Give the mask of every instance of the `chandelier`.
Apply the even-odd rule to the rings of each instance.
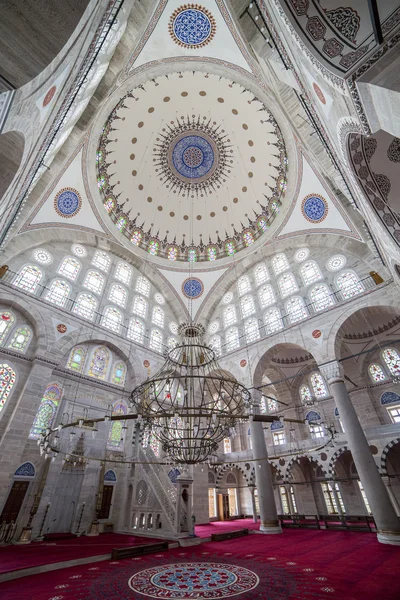
[[[179,327],[180,343],[166,353],[166,361],[156,374],[148,379],[133,390],[130,397],[133,410],[145,431],[153,434],[160,442],[165,453],[175,464],[194,464],[209,460],[224,438],[234,435],[236,423],[248,418],[251,394],[243,385],[222,370],[217,361],[214,351],[202,341],[205,331],[204,327],[200,325],[184,324]]]

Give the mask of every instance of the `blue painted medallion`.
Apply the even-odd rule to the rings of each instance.
[[[385,405],[390,404],[396,403],[394,404],[400,403],[400,397],[397,393],[393,392],[384,392],[381,397],[381,405]]]
[[[204,290],[204,286],[200,279],[191,277],[185,280],[182,286],[182,291],[184,295],[188,298],[192,299],[196,299],[200,297]]]
[[[315,195],[310,195],[303,200],[302,207],[303,216],[309,221],[315,223],[322,222],[320,221],[324,220],[328,212],[328,206],[326,202],[322,197]]]
[[[182,138],[177,141],[172,150],[172,162],[175,169],[181,176],[190,179],[198,179],[207,175],[213,167],[215,158],[213,149],[210,143],[203,137],[196,135],[189,135]]]
[[[28,462],[26,462],[19,466],[17,470],[15,471],[14,476],[25,477],[34,477],[35,475],[35,469],[32,463]]]
[[[180,11],[173,23],[173,32],[177,39],[184,45],[192,47],[206,43],[212,32],[212,24],[209,17],[203,11],[193,8],[190,8]]]
[[[81,199],[79,194],[76,190],[64,188],[57,195],[54,202],[54,206],[57,213],[61,216],[66,218],[70,218],[76,215],[79,211],[81,207]]]

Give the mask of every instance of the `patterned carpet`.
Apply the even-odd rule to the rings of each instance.
[[[379,544],[374,534],[360,533],[292,530],[276,536],[253,535],[223,542],[207,543],[185,549],[181,548],[138,558],[85,565],[32,576],[0,584],[0,597],[4,600],[147,600],[151,598],[186,600],[216,599],[233,597],[239,600],[374,600],[398,600],[400,596],[400,581],[398,577],[398,567],[400,560],[400,548]]]

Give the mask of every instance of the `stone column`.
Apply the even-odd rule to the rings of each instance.
[[[327,380],[345,429],[349,445],[355,465],[370,505],[378,530],[377,536],[379,542],[390,544],[400,545],[400,523],[389,497],[370,450],[368,443],[345,385],[341,366],[336,360],[327,365],[321,366],[321,371]]]
[[[387,476],[382,476],[382,481],[383,481],[385,485],[390,499],[392,503],[397,516],[400,516],[400,508],[399,503],[396,497],[390,484],[390,478]]]
[[[259,503],[260,517],[260,531],[264,533],[273,534],[282,533],[282,529],[279,523],[273,488],[271,469],[268,461],[268,457],[262,422],[256,422],[250,415],[250,425],[255,472]],[[253,415],[259,415],[259,402],[253,396]]]
[[[285,488],[287,496],[289,511],[290,515],[294,515],[295,513],[292,499],[290,491],[290,485],[285,485]]]
[[[258,518],[256,505],[255,498],[255,487],[250,485],[249,488],[249,490],[251,495],[251,499],[253,518],[253,522],[257,524]]]

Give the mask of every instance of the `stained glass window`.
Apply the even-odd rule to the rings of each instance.
[[[132,312],[144,318],[146,317],[147,311],[147,303],[145,299],[140,296],[136,296],[134,299],[133,307]]]
[[[258,292],[260,304],[261,308],[264,308],[270,305],[275,303],[275,296],[274,291],[271,285],[265,285],[260,288]]]
[[[310,292],[310,299],[313,305],[314,311],[320,311],[325,309],[330,306],[334,305],[334,300],[327,285],[325,284],[320,284],[315,286],[314,286]]]
[[[32,426],[29,435],[30,438],[37,439],[43,431],[52,426],[59,403],[61,399],[62,391],[61,387],[57,384],[53,383],[48,385],[43,396]]]
[[[42,248],[38,248],[33,252],[33,256],[35,260],[41,264],[49,264],[52,262],[53,258],[51,254],[48,250]]]
[[[89,294],[81,293],[78,297],[75,304],[74,303],[73,312],[89,320],[93,320],[97,306],[97,301],[94,297]]]
[[[81,263],[76,259],[72,257],[65,257],[62,262],[58,271],[62,275],[73,281],[75,281],[81,267]]]
[[[294,323],[303,319],[307,317],[308,315],[306,308],[304,304],[304,300],[300,297],[292,297],[286,304],[286,310],[290,320],[290,323]]]
[[[126,285],[129,285],[131,279],[132,273],[132,268],[127,264],[123,262],[119,262],[115,273],[115,278],[119,280]]]
[[[124,363],[120,361],[116,363],[115,363],[113,367],[112,376],[112,383],[118,385],[123,386],[125,381],[126,373],[126,367]]]
[[[275,273],[277,275],[288,269],[289,269],[289,264],[285,254],[277,254],[272,260],[272,266]]]
[[[233,255],[235,252],[235,245],[233,241],[228,241],[227,243],[226,241],[225,248],[226,254],[229,256]]]
[[[302,385],[299,390],[301,401],[305,404],[309,404],[312,400],[312,395],[310,389],[307,385]]]
[[[107,447],[108,449],[117,451],[122,449],[124,441],[125,425],[125,421],[123,420],[113,421],[111,424],[107,442]],[[112,415],[127,415],[127,407],[123,403],[119,403],[114,405]]]
[[[115,206],[115,202],[112,198],[108,198],[104,203],[104,206],[107,212],[110,213],[112,212]]]
[[[355,274],[351,272],[345,272],[338,276],[336,281],[338,288],[342,293],[344,298],[347,299],[352,297],[364,291],[363,285]]]
[[[163,341],[163,337],[160,331],[156,329],[152,329],[151,331],[150,338],[150,348],[158,352],[161,352],[162,350]]]
[[[86,359],[87,352],[85,348],[81,346],[76,346],[78,347],[73,348],[70,354],[69,359],[67,363],[67,368],[68,368],[77,372],[82,373]]]
[[[236,311],[234,305],[228,305],[224,310],[224,321],[225,327],[227,327],[235,323],[236,323],[237,318],[236,317]]]
[[[249,231],[245,231],[243,234],[243,240],[246,246],[247,247],[253,244],[254,243],[254,239],[253,234]]]
[[[136,282],[135,291],[145,296],[149,296],[150,290],[150,282],[145,277],[141,276],[139,276]]]
[[[381,366],[377,364],[371,364],[369,367],[369,373],[373,381],[377,382],[382,381],[386,379],[386,376]]]
[[[246,321],[244,326],[246,339],[246,343],[250,343],[260,338],[258,323],[257,319],[253,318]]]
[[[131,238],[131,243],[132,243],[137,246],[139,246],[142,238],[142,232],[138,230],[135,230],[132,235]]]
[[[242,315],[243,319],[249,316],[255,312],[255,306],[254,301],[252,296],[249,295],[242,298],[241,299],[240,303]]]
[[[282,329],[283,328],[283,324],[280,312],[278,308],[272,308],[265,313],[264,319],[266,334],[271,334]]]
[[[233,327],[227,330],[225,340],[226,338],[226,348],[228,352],[229,352],[234,350],[240,346],[238,329]]]
[[[148,253],[155,256],[156,255],[158,254],[159,244],[157,241],[153,240],[151,240],[148,245]]]
[[[154,306],[153,308],[152,315],[152,322],[156,325],[162,327],[164,327],[164,312],[162,308],[158,306]]]
[[[326,397],[328,394],[327,388],[322,376],[318,373],[313,373],[310,378],[310,380],[314,393],[317,398]]]
[[[116,223],[116,225],[117,229],[121,231],[121,230],[125,229],[127,222],[127,218],[123,215],[119,217]]]
[[[281,296],[284,298],[296,292],[298,288],[296,281],[292,273],[286,273],[280,277],[278,284],[280,289]]]
[[[276,399],[275,398],[267,397],[267,401],[268,413],[272,413],[277,411],[278,409],[278,403]]]
[[[123,318],[122,314],[120,310],[114,307],[107,307],[104,312],[104,314],[101,322],[102,326],[116,333],[119,333]]]
[[[231,442],[230,438],[226,438],[223,440],[224,452],[225,453],[229,453],[232,451],[231,448]]]
[[[300,272],[303,279],[305,285],[308,285],[322,279],[322,275],[318,266],[315,261],[308,261],[304,263],[300,269]]]
[[[260,411],[262,414],[266,414],[267,412],[266,398],[263,396],[262,395],[260,402]]]
[[[145,328],[143,323],[137,318],[132,318],[129,322],[127,337],[133,341],[138,343],[143,344]]]
[[[217,251],[216,247],[210,246],[212,247],[207,247],[207,257],[209,261],[213,261],[216,260],[217,256]]]
[[[174,246],[170,246],[167,251],[167,255],[168,259],[172,261],[176,261],[178,257],[178,248]]]
[[[399,355],[395,349],[385,349],[382,354],[384,360],[392,375],[399,376],[400,374],[400,359]]]
[[[329,259],[328,260],[326,264],[327,269],[331,271],[337,271],[344,267],[347,261],[346,257],[343,255],[338,254],[333,256]]]
[[[268,226],[267,220],[263,217],[261,217],[258,221],[258,227],[264,232],[267,230]]]
[[[22,289],[31,293],[34,293],[43,275],[41,270],[37,267],[32,265],[26,265],[15,278],[14,285]]]
[[[254,273],[255,281],[257,286],[258,286],[264,283],[269,280],[269,276],[267,268],[264,264],[260,264],[255,268]]]
[[[11,392],[16,379],[16,375],[13,369],[6,363],[2,363],[0,366],[0,412]]]
[[[240,277],[237,283],[238,290],[239,296],[241,296],[251,291],[251,287],[250,280],[248,276],[244,276]]]
[[[113,284],[111,287],[109,296],[109,300],[116,303],[117,304],[122,307],[125,307],[127,298],[127,291],[122,285],[118,284]]]
[[[15,317],[9,311],[5,311],[0,314],[0,344],[2,344],[5,339],[7,334],[15,320]]]
[[[274,432],[273,435],[273,441],[274,445],[282,445],[286,444],[286,440],[285,433],[281,431],[279,432]]]
[[[83,285],[95,293],[100,294],[104,283],[104,277],[99,272],[93,271],[88,271],[84,281]]]
[[[110,358],[110,353],[108,349],[103,346],[99,346],[94,350],[88,375],[101,380],[105,380],[109,362]]]
[[[217,357],[221,356],[221,338],[219,335],[215,335],[209,340],[209,345],[215,353]]]
[[[71,290],[70,286],[64,281],[59,279],[57,279],[52,282],[48,291],[46,295],[46,300],[55,304],[61,307],[65,306],[67,300],[70,294]]]
[[[160,443],[158,439],[156,438],[154,434],[152,434],[150,435],[149,444],[153,452],[156,457],[159,457],[160,453]]]
[[[15,331],[13,335],[10,343],[8,347],[21,352],[25,351],[31,338],[31,330],[26,326],[24,326],[19,328]]]
[[[192,248],[191,247],[188,251],[188,261],[191,262],[196,262],[197,260],[197,253],[196,249]]]
[[[110,257],[106,252],[102,251],[96,251],[96,252],[93,258],[92,264],[104,271],[107,272],[109,268],[111,263],[111,259]]]

